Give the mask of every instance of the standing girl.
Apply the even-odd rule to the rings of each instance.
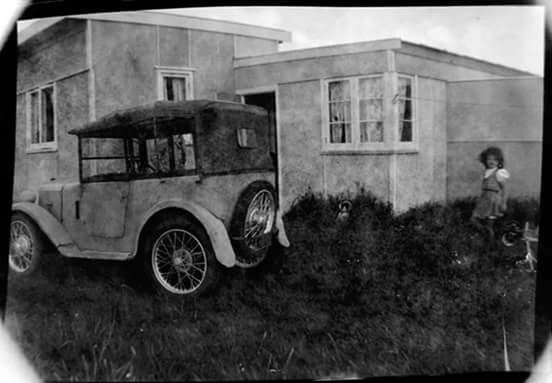
[[[503,215],[507,207],[506,203],[507,199],[506,187],[505,182],[510,176],[508,172],[504,167],[504,159],[502,151],[497,147],[489,147],[480,154],[479,159],[486,169],[483,176],[482,187],[482,191],[472,215],[472,220],[477,226],[481,226],[482,221],[485,222],[491,239],[495,237],[493,228],[495,220]]]

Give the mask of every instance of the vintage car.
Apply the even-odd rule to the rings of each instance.
[[[275,170],[267,111],[259,107],[223,101],[196,100],[181,102],[159,101],[145,106],[116,111],[83,127],[68,132],[77,136],[79,182],[43,184],[37,192],[25,191],[14,202],[12,209],[9,266],[16,275],[29,275],[38,267],[45,243],[49,242],[65,257],[116,260],[136,260],[141,264],[152,285],[163,293],[195,296],[204,292],[214,285],[221,269],[237,266],[247,268],[259,265],[272,245],[289,245],[278,208],[275,186]]]

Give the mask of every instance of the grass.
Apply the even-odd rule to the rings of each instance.
[[[106,380],[113,381],[156,380],[222,380],[313,378],[350,375],[363,376],[438,374],[503,370],[502,317],[507,330],[510,364],[513,370],[529,370],[532,364],[534,276],[514,268],[512,258],[523,253],[522,245],[485,251],[485,241],[469,226],[468,219],[474,200],[456,201],[447,205],[426,204],[398,216],[392,215],[390,207],[362,190],[352,198],[353,208],[348,222],[336,224],[338,197],[325,198],[310,194],[298,201],[284,218],[292,247],[283,255],[274,257],[259,270],[228,269],[216,292],[210,296],[193,301],[156,297],[143,287],[141,276],[123,263],[64,259],[56,254],[49,254],[39,274],[28,280],[9,278],[6,322],[9,329],[41,376],[49,380]],[[534,200],[512,201],[512,213],[517,219],[533,218],[539,207]]]

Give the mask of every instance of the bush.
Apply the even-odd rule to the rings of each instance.
[[[503,302],[504,289],[496,289],[513,264],[505,261],[508,251],[503,248],[489,249],[485,233],[480,233],[468,222],[475,204],[475,198],[460,199],[448,204],[428,203],[413,208],[402,214],[394,216],[390,205],[380,201],[363,188],[355,195],[331,196],[327,198],[310,193],[297,201],[285,217],[292,246],[285,268],[286,277],[285,282],[291,288],[315,294],[317,301],[329,307],[346,307],[369,314],[392,311],[423,322],[429,318],[449,321],[464,328],[483,312],[488,313],[485,320],[495,324],[504,310],[496,310]],[[538,203],[530,199],[510,199],[510,216],[521,221],[538,217]],[[353,207],[348,221],[341,223],[336,221],[339,201],[349,197]]]
[[[155,298],[140,288],[140,277],[121,263],[51,258],[44,265],[44,273],[28,282],[11,281],[8,291],[8,315],[26,352],[48,380],[189,380],[314,378],[340,371],[352,371],[360,375],[433,374],[501,369],[502,322],[521,339],[532,333],[533,319],[529,313],[533,300],[534,276],[516,270],[505,258],[524,249],[522,245],[491,250],[485,248],[484,238],[468,223],[475,201],[471,199],[458,200],[448,204],[427,203],[399,215],[393,215],[391,207],[360,187],[357,193],[327,197],[309,193],[298,200],[284,217],[291,245],[280,265],[272,260],[260,269],[228,269],[214,295],[191,301],[183,301]],[[532,345],[513,339],[512,368],[525,370],[531,366]],[[538,213],[538,204],[530,200],[511,200],[512,215],[521,219]],[[351,199],[352,209],[348,221],[336,222],[339,203],[342,199]]]

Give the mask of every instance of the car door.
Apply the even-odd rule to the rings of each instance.
[[[76,245],[82,250],[111,251],[117,251],[121,240],[126,235],[126,223],[129,188],[129,182],[96,182],[92,183],[77,183],[67,184],[63,190],[63,212],[62,223],[73,239]]]
[[[117,182],[102,182],[86,183],[82,184],[80,203],[80,222],[85,228],[87,234],[93,237],[110,238],[120,238],[124,236],[125,232],[125,221],[128,202],[129,186],[129,182],[125,181]]]

